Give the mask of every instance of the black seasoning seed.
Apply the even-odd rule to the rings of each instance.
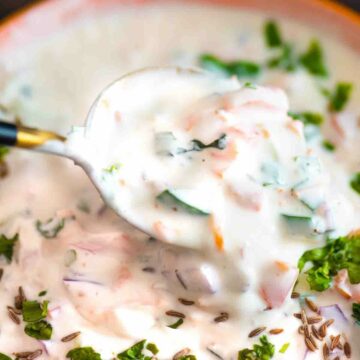
[[[344,353],[347,358],[351,358],[351,347],[349,343],[347,342],[345,342],[344,347]]]
[[[15,298],[15,307],[18,309],[22,309],[22,305],[25,300],[26,300],[26,296],[25,295],[22,287],[20,286],[18,289],[18,294]]]
[[[151,267],[144,267],[142,270],[142,271],[150,273],[155,273],[156,269],[155,271],[155,268]]]
[[[266,327],[261,327],[257,328],[251,331],[248,335],[249,338],[257,336],[262,333],[262,332],[266,330]]]
[[[212,354],[212,355],[221,360],[224,360],[224,358],[217,353],[211,349],[210,348],[206,348],[206,350]]]
[[[195,304],[195,302],[191,300],[188,300],[183,298],[179,298],[178,301],[183,305],[187,306],[191,306],[191,305]]]
[[[180,274],[179,270],[176,269],[175,272],[175,274],[178,280],[184,289],[187,290],[187,287],[183,279],[182,280],[182,276]]]
[[[229,318],[229,314],[225,312],[221,312],[220,315],[214,318],[214,322],[218,323],[220,322],[224,322],[228,320]]]
[[[7,306],[8,311],[11,311],[17,315],[21,315],[22,313],[22,311],[15,308],[11,306]]]
[[[170,316],[184,319],[186,317],[185,314],[182,313],[174,310],[168,310],[167,312],[166,310],[166,315]]]
[[[66,336],[61,339],[62,342],[68,342],[73,340],[78,337],[81,333],[82,332],[77,331],[79,332],[75,332],[70,334]]]

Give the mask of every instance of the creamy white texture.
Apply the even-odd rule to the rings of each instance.
[[[0,232],[10,236],[19,231],[20,243],[11,265],[4,264],[4,275],[0,284],[1,327],[0,351],[9,354],[15,351],[34,350],[40,347],[48,349],[39,359],[64,359],[66,352],[76,346],[92,346],[106,360],[145,337],[160,347],[159,359],[170,359],[179,350],[189,346],[198,359],[217,359],[206,348],[213,350],[225,359],[236,359],[237,351],[258,341],[247,337],[250,331],[259,326],[285,328],[282,334],[268,337],[277,349],[274,359],[303,359],[305,352],[303,338],[296,333],[300,322],[291,315],[299,310],[299,301],[288,298],[296,271],[296,262],[305,249],[323,244],[319,240],[295,238],[293,243],[282,238],[265,245],[261,238],[254,236],[249,257],[263,263],[263,256],[271,263],[260,273],[251,273],[251,266],[240,264],[246,271],[239,271],[240,254],[212,256],[213,251],[202,254],[147,240],[145,236],[119,220],[109,209],[105,209],[93,186],[83,173],[68,161],[13,150],[9,157],[10,176],[0,181]],[[227,59],[245,58],[261,61],[267,56],[260,30],[265,17],[229,10],[180,7],[154,8],[135,9],[127,9],[122,14],[81,22],[34,49],[19,50],[18,56],[2,54],[1,64],[4,74],[0,102],[25,119],[27,124],[66,132],[72,124],[81,125],[91,102],[101,88],[128,71],[152,65],[195,65],[200,52],[211,51]],[[348,185],[351,174],[359,170],[359,135],[358,122],[360,96],[357,87],[346,110],[333,119],[327,116],[321,132],[338,146],[335,153],[326,153],[316,141],[309,144],[330,176],[330,195],[340,194],[336,204],[349,204],[342,212],[339,227],[342,233],[359,227],[360,199]],[[30,299],[36,299],[39,291],[46,289],[54,332],[52,339],[42,344],[24,334],[23,327],[13,324],[6,314],[6,306],[11,304],[20,284]],[[326,113],[327,102],[318,90],[319,83],[302,69],[292,74],[276,71],[265,72],[258,81],[283,88],[290,97],[290,110],[300,111],[311,110]],[[324,85],[331,87],[337,80],[359,83],[358,57],[349,50],[320,34],[331,76]],[[351,319],[351,302],[344,299],[334,290],[322,294],[314,293],[319,305],[340,304],[347,318],[345,322],[338,321],[330,331],[334,334],[342,331],[353,346],[353,360],[358,357],[357,339],[360,332]],[[65,226],[55,239],[45,240],[35,229],[35,219],[46,220],[51,217],[66,218]],[[287,37],[302,50],[315,31],[283,20],[281,24]],[[267,306],[254,286],[262,280],[266,284],[268,293],[274,290],[273,302],[283,305],[270,311],[263,311]],[[185,323],[176,330],[166,327],[175,319],[164,314],[170,308],[186,313]],[[81,336],[73,342],[63,343],[59,339],[74,331],[82,331]],[[272,260],[285,261],[290,267],[283,277]],[[217,323],[213,321],[223,310],[230,314],[228,322]],[[77,251],[77,260],[68,267],[68,252],[71,248]],[[177,297],[189,298],[197,303],[191,307],[179,304]],[[277,352],[286,341],[291,343],[284,356]],[[320,352],[306,354],[306,359],[321,359]],[[180,273],[188,288],[184,289],[176,275]],[[143,268],[154,268],[156,273],[145,272]],[[299,290],[309,291],[306,284],[301,284]],[[207,143],[214,139],[198,136]],[[120,34],[132,34],[131,41]]]

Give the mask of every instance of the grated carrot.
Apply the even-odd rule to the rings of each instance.
[[[215,220],[213,216],[210,216],[210,224],[214,240],[214,242],[218,251],[223,252],[224,250],[224,240],[222,235],[215,223]]]

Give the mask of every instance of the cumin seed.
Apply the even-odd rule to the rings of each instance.
[[[221,360],[223,360],[225,359],[213,350],[207,347],[206,350],[216,357],[217,358]]]
[[[304,325],[304,331],[305,337],[309,338],[311,336],[310,332],[309,327],[308,325]]]
[[[170,316],[184,319],[186,317],[185,314],[182,313],[174,310],[168,310],[167,312],[166,310],[166,315]]]
[[[314,338],[310,333],[308,339],[309,339],[316,349],[318,349],[316,342]]]
[[[304,309],[302,309],[301,312],[301,319],[304,325],[307,325],[308,323],[306,313]]]
[[[343,350],[343,346],[340,341],[337,345],[337,348],[341,350]]]
[[[40,349],[39,349],[35,351],[30,354],[26,359],[27,360],[32,360],[40,356],[41,356],[43,351]]]
[[[12,310],[8,309],[8,315],[9,317],[15,324],[20,325],[21,322],[19,317]]]
[[[228,320],[229,318],[229,314],[226,312],[221,312],[220,315],[214,318],[214,322],[218,323],[220,322],[224,322]]]
[[[195,304],[195,302],[191,300],[189,300],[182,298],[178,298],[178,300],[181,304],[186,306],[190,306],[194,304]]]
[[[142,268],[143,273],[144,272],[151,273],[155,273],[156,269],[155,271],[155,268],[151,267],[146,267]]]
[[[173,360],[178,360],[185,356],[190,354],[191,353],[191,349],[187,348],[185,348],[183,349],[178,352],[173,356]]]
[[[351,358],[351,347],[349,343],[347,342],[345,342],[344,347],[344,353],[347,358]]]
[[[18,295],[15,296],[15,307],[20,310],[21,308],[22,310],[22,305],[25,300],[26,302],[26,297],[22,287],[21,285],[18,289]]]
[[[316,350],[315,346],[313,344],[309,338],[307,337],[305,337],[305,343],[307,347],[310,351],[315,352]]]
[[[12,354],[17,358],[24,359],[25,357],[25,359],[33,353],[28,351],[26,352],[17,352]]]
[[[0,282],[3,276],[4,271],[3,268],[0,268]]]
[[[298,332],[299,334],[303,335],[304,333],[304,327],[302,324],[300,327],[299,325]]]
[[[319,334],[322,338],[326,337],[327,333],[327,328],[326,323],[325,323],[321,325],[319,329]]]
[[[11,306],[7,306],[8,311],[12,311],[13,313],[17,315],[21,315],[22,313],[22,311],[15,308]]]
[[[66,336],[61,339],[62,342],[67,342],[71,341],[79,336],[82,333],[79,331],[77,332],[75,332],[70,334]]]
[[[294,299],[299,298],[300,297],[300,293],[293,291],[291,295],[291,298]]]
[[[282,333],[284,330],[281,328],[273,328],[275,329],[271,329],[269,332],[270,334],[275,335]]]
[[[179,282],[183,287],[186,291],[187,289],[187,287],[178,269],[175,269],[175,274]]]
[[[308,325],[309,323],[310,325],[313,324],[318,323],[322,321],[322,317],[320,316],[315,316],[307,318]]]
[[[337,346],[340,341],[340,334],[338,334],[338,335],[334,337],[331,339],[330,350],[333,351]]]
[[[330,319],[325,322],[326,327],[327,327],[331,326],[334,322],[334,319]]]
[[[340,357],[338,355],[335,359],[334,357],[334,360],[340,360]]]
[[[312,333],[315,337],[316,338],[321,341],[324,339],[320,336],[320,335],[318,331],[314,325],[311,326]]]
[[[311,310],[316,313],[320,312],[319,311],[319,309],[317,305],[310,299],[306,297],[305,300],[306,304],[309,308]]]
[[[292,315],[296,318],[301,320],[301,314],[299,313],[295,313]]]
[[[249,339],[250,338],[257,336],[262,333],[262,332],[266,330],[266,327],[259,327],[251,331],[248,335]]]
[[[328,346],[325,342],[322,349],[324,360],[327,360],[330,354],[330,351]]]

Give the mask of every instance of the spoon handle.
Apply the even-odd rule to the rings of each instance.
[[[0,120],[0,145],[12,146],[36,150],[46,152],[55,153],[61,155],[61,151],[58,151],[59,147],[57,146],[48,146],[55,141],[57,143],[63,143],[66,139],[66,138],[56,133],[27,127],[22,125],[18,125],[6,122]]]

